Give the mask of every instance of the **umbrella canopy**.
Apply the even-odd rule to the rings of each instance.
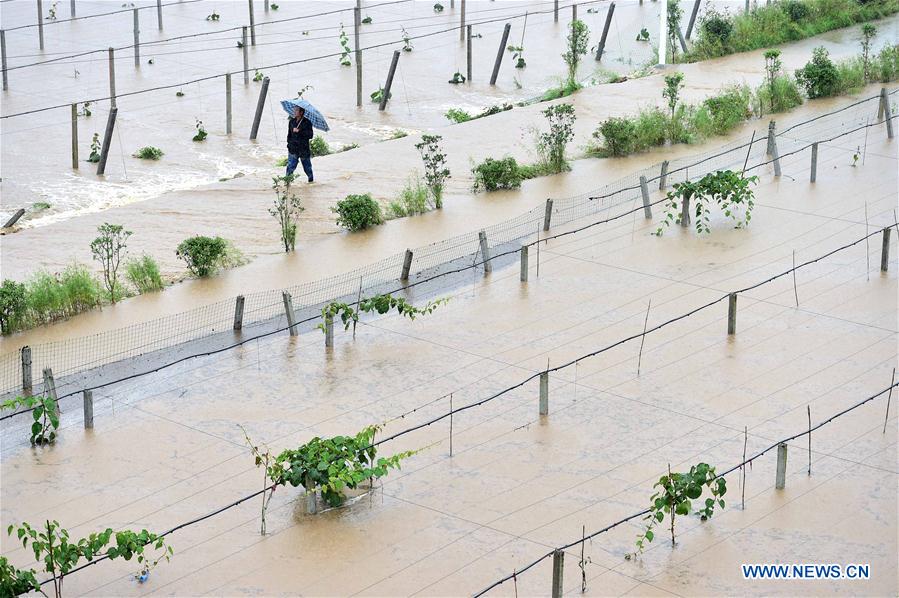
[[[311,123],[314,128],[324,131],[329,131],[329,127],[323,115],[312,104],[305,100],[301,99],[292,99],[288,100],[281,100],[282,107],[289,115],[293,116],[294,107],[299,107],[305,109],[305,116]]]

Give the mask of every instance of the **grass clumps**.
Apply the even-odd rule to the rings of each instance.
[[[430,193],[426,184],[421,178],[420,174],[416,171],[410,176],[396,200],[390,202],[387,209],[387,216],[391,219],[415,215],[424,213],[430,210],[433,206],[430,200]]]
[[[363,230],[381,224],[383,220],[380,205],[372,198],[370,194],[347,195],[345,199],[338,202],[336,206],[330,209],[337,214],[336,223],[352,232]]]
[[[320,135],[315,135],[309,144],[311,156],[314,157],[329,155],[332,151],[326,140]]]
[[[132,286],[141,294],[161,290],[163,289],[165,285],[160,274],[160,270],[158,264],[151,256],[145,254],[138,258],[133,258],[127,261],[125,265],[125,277]]]

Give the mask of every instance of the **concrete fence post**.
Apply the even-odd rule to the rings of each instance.
[[[54,377],[52,372],[52,368],[48,367],[43,370],[44,391],[47,395],[56,402],[58,398]],[[56,409],[61,413],[61,409]]]
[[[226,73],[225,79],[226,93],[226,135],[232,135],[232,96],[231,73]]]
[[[158,30],[163,30],[162,4],[161,0],[156,0],[157,14]],[[74,7],[74,0],[72,0],[73,9]]]
[[[785,488],[785,484],[787,461],[787,451],[788,445],[785,443],[780,443],[777,448],[777,457],[776,480],[776,489],[781,489]]]
[[[559,11],[559,0],[554,0],[554,22],[556,22],[557,23],[559,19],[558,15]]]
[[[684,197],[682,201],[681,218],[680,226],[684,228],[688,228],[691,224],[690,209],[690,201],[689,197]]]
[[[283,291],[282,296],[290,336],[297,336],[298,334],[297,326],[295,320],[295,314],[290,293]]]
[[[332,316],[327,316],[325,319],[325,344],[326,348],[333,348],[334,332],[334,325]]]
[[[356,104],[357,108],[361,108],[363,104],[363,86],[362,53],[360,41],[361,15],[361,0],[357,0],[356,6],[354,8],[354,47],[356,67]]]
[[[572,22],[576,21],[577,19],[577,4],[572,4],[571,9],[572,7]]]
[[[71,106],[71,143],[72,165],[72,169],[78,169],[79,167],[78,135],[77,110],[77,103],[73,103]]]
[[[460,40],[464,39],[467,31],[468,35],[469,45],[470,47],[471,31],[471,26],[466,24],[466,0],[461,0],[460,13]]]
[[[811,149],[811,155],[810,178],[810,183],[815,183],[816,181],[817,166],[818,156],[818,142],[813,142]]]
[[[112,107],[109,113],[99,160],[96,174],[101,175],[105,174],[105,169],[111,144],[113,132],[115,125],[117,114],[117,108]]]
[[[737,298],[737,293],[730,293],[728,297],[728,320],[727,331],[728,335],[734,335],[736,331]]]
[[[238,331],[242,330],[243,316],[244,314],[245,298],[243,295],[238,295],[236,298],[233,325],[233,330]]]
[[[265,105],[270,81],[269,77],[264,77],[258,98],[255,114],[250,135],[250,140],[256,140],[263,112]]]
[[[44,36],[43,21],[44,19],[42,9],[42,0],[37,0],[37,19],[39,38],[39,48],[43,51],[45,46],[44,43]]]
[[[480,250],[483,260],[485,275],[492,271],[492,265],[490,261],[490,252],[485,231],[481,230],[478,234],[479,238]]]
[[[660,179],[659,186],[659,190],[662,191],[667,187],[667,176],[669,165],[669,160],[664,160],[661,166]]]
[[[548,411],[549,392],[548,383],[549,385],[548,371],[540,373],[539,382],[539,415],[545,416],[548,415],[549,409]]]
[[[378,111],[384,111],[390,96],[390,92],[398,62],[400,54],[400,50],[395,50],[393,54],[381,100],[379,104]]]
[[[133,26],[134,48],[134,56],[135,68],[140,68],[140,42],[139,19],[139,10],[135,8],[133,11]]]
[[[772,155],[773,159],[774,173],[776,177],[780,177],[782,174],[781,166],[778,149],[776,143],[776,138],[772,142]]]
[[[22,381],[23,395],[27,397],[33,395],[32,362],[32,349],[28,346],[24,346],[21,350]]]
[[[75,0],[70,0],[70,15],[73,19],[76,15],[76,5]],[[161,0],[157,0],[157,2],[161,2]]]
[[[314,489],[315,486],[308,477],[304,486],[306,493],[306,501],[305,505],[307,514],[313,514],[317,513],[317,499],[316,495],[317,493]]]
[[[256,43],[255,24],[253,0],[248,0],[249,6],[249,22],[251,41],[251,45],[255,47]]]
[[[506,23],[504,27],[503,33],[495,61],[490,81],[491,86],[495,85],[497,80],[502,60],[505,53],[510,32],[511,27],[511,23]]]
[[[244,84],[248,86],[249,82],[248,51],[247,27],[243,26],[242,29],[241,41],[242,51],[243,64]]]
[[[413,253],[410,249],[406,249],[400,278],[401,281],[407,281],[409,277],[413,258]]]
[[[601,38],[598,44],[595,58],[597,61],[601,60],[611,23],[615,8],[615,4],[613,1],[609,6],[606,16]]]
[[[880,269],[883,273],[888,271],[890,247],[890,241],[891,227],[885,227],[882,232],[882,246],[881,265]]]
[[[549,198],[546,201],[543,228],[543,232],[549,231],[551,225],[551,221],[553,204],[553,199]]]
[[[695,0],[694,4],[688,24],[686,32],[686,39],[689,40],[691,36],[694,25],[697,17],[701,2],[701,0]]]
[[[769,121],[766,152],[766,155],[771,156],[773,155],[773,146],[774,144],[776,124],[774,120]]]
[[[9,228],[13,226],[21,217],[25,215],[26,211],[24,208],[19,208],[6,222],[1,228]]]
[[[894,139],[894,131],[890,105],[886,88],[881,88],[881,104],[886,123],[888,139]]]
[[[562,598],[563,592],[563,579],[564,557],[564,551],[557,549],[553,551],[552,578],[552,598]]]
[[[639,179],[642,197],[643,206],[644,210],[644,215],[646,219],[652,219],[652,213],[648,189],[647,180],[645,176],[641,175]]]
[[[109,82],[111,107],[115,109],[117,105],[116,102],[115,67],[114,57],[115,51],[113,47],[108,47],[108,60]]]
[[[520,252],[520,281],[524,282],[528,282],[529,266],[528,262],[529,260],[529,245],[522,245]]]
[[[466,48],[467,82],[471,85],[473,72],[472,65],[472,26],[468,25],[465,29],[467,33],[466,38]],[[464,0],[463,1],[463,7],[464,5]]]
[[[0,29],[0,65],[2,65],[2,90],[4,91],[8,90],[8,73],[6,49],[5,31]]]
[[[83,390],[83,411],[84,429],[92,429],[94,426],[93,399],[92,390]]]

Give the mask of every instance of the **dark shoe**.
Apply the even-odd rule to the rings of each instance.
[[[312,183],[314,182],[313,178],[309,178],[307,181],[308,183]]]

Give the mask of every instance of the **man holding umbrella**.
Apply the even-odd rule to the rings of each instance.
[[[282,108],[290,115],[287,140],[287,145],[289,153],[286,172],[288,176],[292,175],[298,164],[302,164],[303,169],[308,178],[308,182],[313,183],[313,173],[311,161],[310,141],[313,137],[313,127],[327,132],[329,127],[325,119],[319,111],[307,101],[299,98],[298,99],[286,100],[281,101]]]
[[[300,162],[309,182],[313,182],[313,174],[309,141],[313,138],[313,131],[311,122],[305,118],[305,111],[303,107],[293,105],[293,114],[289,121],[287,140],[287,148],[289,153],[286,171],[287,176],[292,175]]]

